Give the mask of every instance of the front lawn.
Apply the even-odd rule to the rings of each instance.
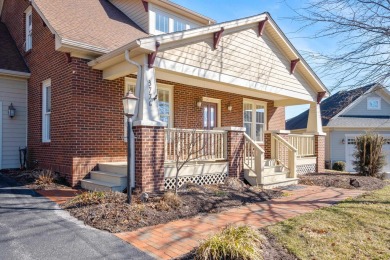
[[[361,196],[357,198],[344,201],[337,205],[332,207],[325,208],[290,219],[267,228],[277,239],[281,243],[292,253],[301,259],[390,259],[390,185],[384,188]]]

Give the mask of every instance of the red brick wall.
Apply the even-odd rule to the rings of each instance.
[[[245,143],[244,136],[244,132],[233,131],[229,131],[227,134],[227,155],[229,163],[229,171],[228,173],[229,177],[244,179],[244,168],[243,164],[244,152],[244,147]]]
[[[319,173],[323,173],[325,169],[325,136],[320,136],[316,135],[315,138],[315,153],[317,158],[316,165],[316,172]]]
[[[144,192],[163,191],[164,189],[164,127],[158,127],[136,126],[133,128],[135,140],[135,178],[136,188]]]

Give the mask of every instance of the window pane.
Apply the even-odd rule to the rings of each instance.
[[[156,30],[158,30],[167,33],[169,32],[169,18],[167,16],[157,13],[156,14]]]
[[[244,122],[252,122],[252,104],[244,104]]]
[[[45,115],[45,119],[46,123],[45,130],[46,133],[45,134],[46,140],[50,140],[50,114],[46,114],[48,115]]]
[[[261,142],[263,141],[264,131],[264,125],[262,124],[256,124],[256,140],[257,142]]]
[[[127,83],[125,87],[125,91],[126,95],[130,90],[135,96],[135,84],[131,83]]]
[[[186,25],[183,23],[179,21],[175,20],[174,23],[174,32],[181,31],[182,31],[186,29]]]
[[[256,123],[264,123],[264,107],[262,106],[256,105]]]
[[[161,120],[167,123],[168,123],[168,127],[172,127],[169,124],[170,109],[169,96],[169,91],[164,89],[159,89],[157,90],[158,94],[158,105],[160,117]]]
[[[204,113],[203,111],[204,121],[204,128],[207,128],[208,124],[207,125],[208,119],[208,111],[207,107],[204,107]]]
[[[245,131],[248,136],[251,137],[251,128],[252,124],[250,123],[244,123],[244,127],[247,129]]]
[[[51,112],[51,87],[46,87],[46,112]]]
[[[210,127],[213,128],[214,128],[214,122],[215,114],[214,107],[210,107]]]

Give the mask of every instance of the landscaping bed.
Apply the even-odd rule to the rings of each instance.
[[[354,199],[348,199],[334,206],[320,209],[279,223],[268,227],[267,228],[287,250],[296,256],[301,259],[390,259],[390,186],[387,186],[380,190],[365,194]]]
[[[134,195],[132,206],[126,203],[126,195],[122,193],[110,192],[86,192],[72,199],[61,205],[62,208],[70,212],[71,215],[81,220],[86,224],[99,229],[115,233],[120,232],[131,231],[142,227],[155,225],[193,216],[204,213],[216,213],[234,207],[238,207],[250,203],[254,203],[264,201],[283,196],[283,192],[275,190],[263,190],[256,188],[247,186],[240,182],[238,185],[225,185],[227,184],[201,186],[189,183],[184,185],[180,190],[177,196],[170,192],[160,195],[150,196],[147,202],[141,202],[141,195]]]
[[[377,178],[373,177],[365,176],[361,176],[356,174],[344,173],[323,173],[319,174],[315,174],[299,175],[299,184],[306,185],[310,185],[328,187],[332,187],[350,189],[358,189],[370,191],[380,189],[386,186],[386,182]]]
[[[42,170],[38,169],[30,170],[7,169],[5,170],[0,170],[0,174],[2,174],[16,181],[20,185],[25,186],[28,188],[38,190],[45,190],[66,189],[71,189],[67,184],[65,179],[61,177],[57,174],[50,171]]]

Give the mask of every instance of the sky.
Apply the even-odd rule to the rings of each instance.
[[[294,10],[304,7],[305,0],[207,0],[171,0],[174,2],[211,18],[219,22],[223,22],[251,16],[265,12],[269,12],[279,26],[289,39],[302,55],[305,51],[316,52],[320,52],[324,50],[328,50],[335,47],[332,41],[325,39],[309,39],[307,36],[314,32],[315,29],[310,28],[303,31],[299,30],[302,25],[290,19],[294,14]],[[301,105],[299,106],[290,106],[286,108],[286,119],[293,117],[308,109],[309,105]],[[331,85],[331,79],[326,78],[318,72],[316,73],[327,87]],[[306,59],[310,66],[312,61]]]

